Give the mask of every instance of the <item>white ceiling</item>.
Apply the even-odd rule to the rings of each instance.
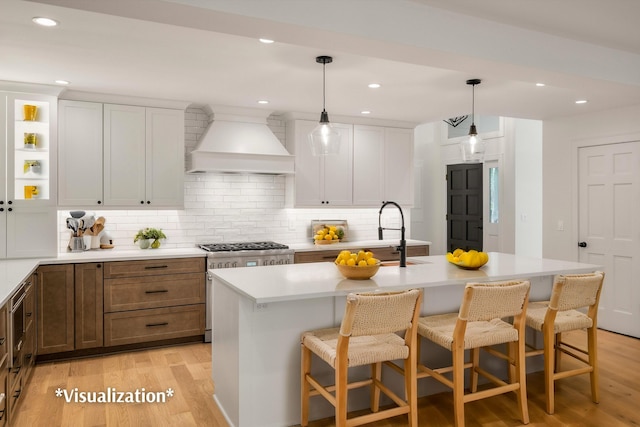
[[[187,101],[192,103],[263,108],[277,112],[305,112],[319,114],[322,107],[322,66],[315,62],[316,55],[332,55],[335,62],[326,66],[327,111],[333,116],[360,116],[361,110],[371,110],[370,117],[426,123],[471,112],[471,89],[464,81],[480,77],[484,82],[476,88],[476,114],[545,119],[640,104],[640,27],[635,21],[640,14],[639,0],[482,0],[233,0],[1,0],[0,27],[0,80],[48,84],[59,78],[71,81],[68,90]],[[48,16],[61,22],[57,28],[41,28],[30,22],[33,16]],[[277,42],[268,46],[257,41],[258,36],[272,38]],[[383,85],[379,90],[366,88],[371,81]],[[269,106],[257,106],[258,99],[269,99]],[[589,99],[586,105],[575,105],[575,99]],[[547,84],[541,89],[534,84],[541,81]]]

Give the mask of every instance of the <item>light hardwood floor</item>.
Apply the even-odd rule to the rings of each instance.
[[[211,348],[209,344],[191,344],[178,346],[60,362],[37,364],[13,426],[197,426],[226,427],[224,419],[212,399],[213,385],[211,378]],[[550,416],[544,412],[544,385],[541,373],[530,374],[527,378],[531,426],[579,426],[583,427],[620,426],[640,426],[640,340],[599,330],[599,349],[601,397],[599,404],[592,404],[587,376],[567,378],[556,385],[556,415]],[[111,387],[123,392],[144,388],[148,391],[164,391],[171,387],[176,393],[164,403],[66,403],[64,397],[55,397],[55,390],[59,387],[69,392],[76,387],[81,391],[101,391]],[[507,394],[465,405],[467,427],[484,426],[507,427],[521,425],[514,396]],[[420,399],[419,422],[421,426],[453,426],[451,393],[442,393]],[[405,416],[370,424],[374,427],[407,426]],[[310,423],[311,427],[333,426],[331,418]]]

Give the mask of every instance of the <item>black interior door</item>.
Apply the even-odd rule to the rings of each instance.
[[[483,242],[483,227],[482,214],[483,202],[482,198],[483,194],[483,181],[482,177],[483,167],[482,163],[475,163],[471,164],[447,165],[447,249],[450,253],[457,248],[467,250],[474,249],[482,252]]]

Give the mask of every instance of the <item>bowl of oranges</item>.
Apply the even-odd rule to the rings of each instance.
[[[480,268],[488,262],[488,254],[484,252],[473,250],[465,251],[458,248],[453,253],[449,252],[446,255],[447,261],[463,269],[475,270]]]
[[[376,274],[380,266],[380,260],[374,257],[374,254],[370,251],[361,250],[357,252],[352,252],[348,250],[344,250],[339,253],[335,261],[335,264],[342,275],[347,279],[364,280],[369,279]]]

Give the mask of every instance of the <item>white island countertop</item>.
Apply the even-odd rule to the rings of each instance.
[[[416,287],[423,288],[463,284],[470,281],[495,281],[545,275],[564,273],[579,273],[593,271],[603,267],[596,265],[558,260],[534,258],[490,252],[488,263],[478,270],[465,270],[448,263],[443,255],[407,258],[408,264],[416,263],[403,268],[397,266],[382,266],[373,278],[366,280],[350,280],[343,277],[332,262],[269,266],[256,268],[209,270],[215,281],[221,281],[238,293],[257,303],[262,303],[297,300],[344,295],[349,292],[386,291]]]

